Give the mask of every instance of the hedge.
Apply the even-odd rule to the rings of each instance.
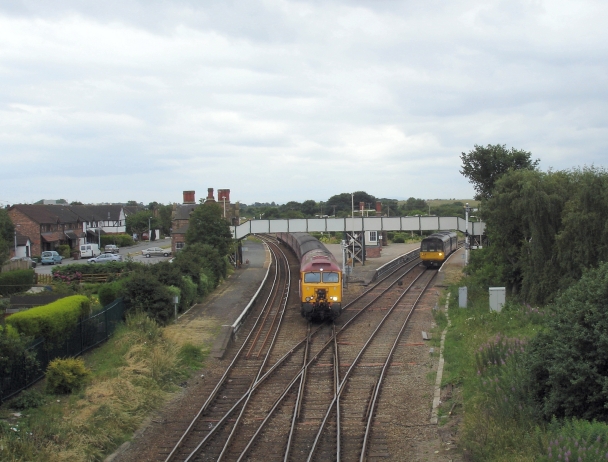
[[[80,295],[73,295],[75,296],[66,297],[49,304],[16,313],[6,318],[6,323],[27,336],[40,337],[44,337],[48,340],[58,340],[70,333],[76,326],[81,316],[90,312],[90,302],[87,297]]]
[[[107,234],[101,236],[101,242],[102,248],[109,244],[117,245],[119,247],[126,247],[134,245],[134,241],[131,235],[125,234]]]
[[[0,295],[4,296],[26,291],[34,284],[34,269],[28,269],[26,270],[16,270],[0,273]]]

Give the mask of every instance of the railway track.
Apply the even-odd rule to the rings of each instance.
[[[259,312],[250,317],[251,326],[235,349],[234,358],[190,425],[168,455],[159,460],[171,461],[268,460],[365,460],[368,454],[382,454],[388,452],[386,441],[375,418],[393,355],[402,345],[405,332],[418,304],[436,272],[423,269],[413,261],[396,269],[343,308],[344,312],[335,324],[310,325],[300,316],[297,296],[293,294],[291,272],[298,263],[270,238],[264,238],[272,252],[275,271],[273,288]]]

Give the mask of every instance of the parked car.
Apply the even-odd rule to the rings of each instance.
[[[41,255],[41,263],[42,265],[49,264],[53,265],[56,263],[61,264],[63,258],[58,252],[54,251],[44,251]]]
[[[105,253],[100,255],[99,256],[88,259],[89,264],[90,263],[106,263],[114,261],[122,261],[122,256],[120,255],[109,253]]]
[[[29,257],[14,257],[9,260],[11,261],[25,261],[29,263],[29,268],[35,268],[37,264],[36,261]]]
[[[146,249],[142,250],[142,255],[149,258],[149,257],[154,256],[163,256],[167,257],[172,254],[170,249],[165,249],[158,247],[153,247]]]
[[[104,253],[109,253],[118,254],[119,252],[119,247],[115,245],[106,245],[104,248]]]

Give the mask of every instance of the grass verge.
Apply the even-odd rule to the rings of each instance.
[[[446,425],[455,416],[459,422],[459,446],[469,461],[608,461],[608,426],[604,423],[570,419],[544,421],[540,418],[537,405],[526,388],[527,381],[525,363],[526,343],[543,329],[546,321],[545,310],[507,301],[500,313],[490,312],[488,291],[475,286],[472,281],[464,278],[459,281],[451,279],[447,299],[451,326],[447,333],[444,354],[445,362],[442,386],[457,389],[439,412],[439,425]],[[458,286],[468,286],[468,308],[458,308]],[[445,314],[440,312],[435,315],[439,332],[446,326]]]
[[[36,390],[27,393],[35,396],[24,401],[35,403],[37,407],[28,407],[19,413],[10,408],[10,402],[2,407],[0,426],[0,461],[99,461],[132,436],[150,411],[160,408],[177,388],[178,384],[202,366],[206,353],[199,346],[188,343],[179,344],[164,336],[164,329],[143,315],[135,315],[119,328],[109,342],[85,357],[85,363],[92,373],[90,384],[79,392],[68,395],[42,395]]]

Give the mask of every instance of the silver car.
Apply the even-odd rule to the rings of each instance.
[[[146,249],[142,250],[142,255],[143,255],[148,258],[152,256],[163,256],[167,257],[172,254],[170,249],[165,249],[158,247],[153,247]]]
[[[122,262],[122,256],[120,255],[109,253],[105,253],[89,259],[88,260],[89,263],[106,263],[116,261],[120,262],[121,260]]]

